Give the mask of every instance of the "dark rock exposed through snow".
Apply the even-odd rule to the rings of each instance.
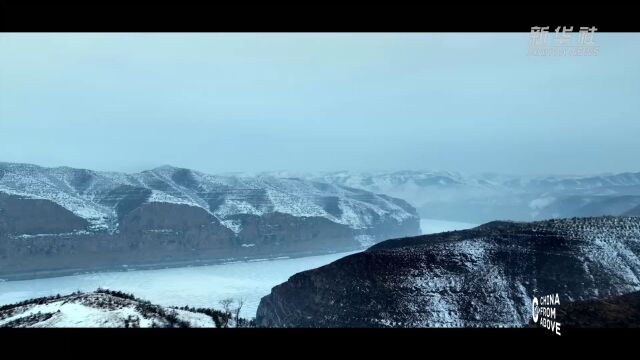
[[[526,326],[531,316],[531,300],[533,296],[559,293],[561,303],[617,296],[640,289],[640,217],[599,217],[553,220],[529,223],[491,222],[473,229],[385,241],[375,245],[364,252],[351,255],[319,268],[295,274],[288,281],[273,288],[271,293],[262,299],[257,312],[257,323],[262,326],[289,327],[469,327]]]

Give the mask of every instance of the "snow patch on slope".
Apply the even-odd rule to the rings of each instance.
[[[192,201],[188,199],[176,197],[171,195],[167,193],[156,190],[152,190],[152,192],[147,202],[151,202],[168,203],[186,205],[190,206],[199,207],[199,205]]]

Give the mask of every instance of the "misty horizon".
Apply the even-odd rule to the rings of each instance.
[[[539,57],[527,56],[528,34],[405,34],[0,34],[0,112],[0,157],[3,161],[132,173],[168,164],[212,174],[282,171],[299,172],[389,172],[420,169],[468,174],[491,173],[534,176],[555,175],[582,176],[640,171],[637,164],[640,105],[640,47],[638,34],[596,34],[600,55],[587,57]]]
[[[640,173],[640,170],[633,170],[618,172],[580,173],[513,173],[488,171],[474,172],[467,172],[452,170],[422,168],[414,169],[398,169],[394,170],[384,169],[352,170],[348,169],[303,171],[297,171],[285,169],[279,169],[252,171],[231,171],[209,172],[196,168],[192,168],[170,164],[162,164],[145,168],[136,169],[129,171],[121,171],[108,169],[104,169],[77,167],[66,165],[45,165],[41,164],[9,161],[0,159],[0,164],[4,163],[15,164],[33,165],[45,168],[70,168],[87,170],[108,173],[114,173],[133,174],[165,167],[180,169],[188,169],[211,175],[226,176],[248,176],[271,175],[278,174],[284,176],[294,176],[348,173],[368,175],[383,174],[414,173],[447,173],[465,176],[484,176],[488,177],[493,176],[520,177],[538,178],[551,177],[574,177],[578,178],[596,176],[608,176]]]

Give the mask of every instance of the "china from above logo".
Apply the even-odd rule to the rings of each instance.
[[[557,316],[556,307],[560,305],[559,293],[542,296],[538,299],[535,295],[532,300],[532,319],[534,323],[555,333],[560,336],[561,335],[560,331],[561,323],[557,321]]]
[[[596,26],[588,27],[580,27],[576,37],[574,37],[574,26],[559,26],[555,28],[553,39],[549,40],[549,35],[550,27],[546,26],[542,27],[538,26],[533,26],[530,33],[528,54],[534,56],[595,56],[599,54],[599,47],[595,42],[595,34],[597,30]]]

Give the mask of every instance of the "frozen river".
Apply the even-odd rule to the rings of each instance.
[[[103,272],[51,278],[0,282],[0,304],[13,303],[30,298],[50,295],[71,293],[77,290],[84,291],[92,291],[100,287],[128,292],[159,305],[176,306],[214,307],[220,308],[219,301],[228,297],[245,299],[245,304],[242,310],[242,317],[254,317],[261,297],[269,293],[272,287],[285,281],[293,274],[327,264],[351,253],[336,254],[296,258],[232,263],[206,266],[115,272]]]
[[[219,307],[219,301],[225,298],[242,298],[246,300],[242,312],[242,317],[254,317],[260,299],[269,293],[272,287],[285,281],[295,273],[325,265],[352,253],[340,253],[336,254],[298,258],[243,262],[206,266],[118,272],[106,272],[30,280],[0,282],[0,304],[8,304],[35,297],[59,294],[66,294],[76,291],[92,291],[100,287],[128,292],[157,304],[171,306]],[[476,226],[471,224],[438,220],[422,219],[421,224],[425,233],[429,233],[462,229]]]

